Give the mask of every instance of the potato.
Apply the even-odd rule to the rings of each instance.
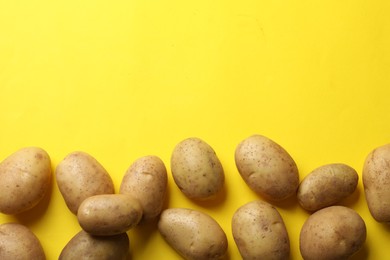
[[[94,195],[84,200],[81,204],[78,211],[77,216],[79,223],[83,230],[93,235],[109,236],[123,233],[136,226],[142,217],[142,207],[136,198],[134,198],[129,195],[119,194],[106,194],[102,195]]]
[[[84,231],[80,231],[71,239],[63,249],[59,257],[59,260],[94,260],[98,259],[107,260],[122,260],[129,259],[129,239],[127,233],[124,233],[113,236],[94,236],[89,234]]]
[[[0,165],[0,212],[7,214],[18,214],[34,207],[41,201],[48,192],[50,188],[52,175],[51,164],[50,158],[46,151],[37,147],[28,147],[19,150],[7,157]]]
[[[328,164],[317,168],[307,175],[300,184],[297,194],[298,201],[303,208],[309,211],[314,211],[336,204],[350,195],[355,191],[358,183],[358,174],[354,169],[347,165],[339,163],[332,164]]]
[[[167,191],[167,172],[163,162],[158,156],[146,156],[138,159],[132,164],[126,172],[122,180],[119,193],[131,195],[139,201],[143,210],[143,219],[152,219],[156,217],[161,213],[164,203]]]
[[[81,203],[87,198],[94,195],[105,194],[113,194],[115,191],[113,182],[109,174],[97,160],[90,155],[84,152],[76,151],[66,156],[58,165],[56,169],[56,178],[58,187],[64,199],[67,206],[71,212],[77,215],[77,211]]]
[[[390,144],[386,144],[375,149],[366,157],[362,173],[362,177],[366,199],[370,213],[375,220],[379,222],[390,222]]]
[[[275,201],[280,201],[296,194],[297,189],[299,185],[299,175],[296,163],[294,161],[290,155],[279,145],[265,136],[258,135],[254,135],[242,141],[237,147],[235,153],[235,163],[240,174],[249,187],[258,194],[268,200]]]
[[[263,201],[252,201],[240,207],[234,214],[232,220],[232,231],[234,240],[243,259],[288,259],[290,252],[290,244],[288,234],[283,219],[275,207]]]
[[[352,209],[342,206],[331,206],[317,211],[310,216],[305,222],[300,233],[300,250],[301,254],[305,260],[340,259],[347,259],[359,250],[364,244],[366,237],[366,227],[362,218]]]
[[[222,190],[224,183],[224,172],[221,164],[214,150],[209,145],[199,138],[188,138],[177,144],[173,151],[171,158],[171,168],[173,177],[175,182],[181,191],[188,197],[192,199],[205,200],[214,198],[219,191]]]
[[[194,210],[182,208],[171,208],[163,211],[158,222],[158,227],[159,231],[168,244],[177,251],[180,255],[186,259],[193,260],[219,259],[225,255],[228,244],[226,234],[215,220],[207,214]]]
[[[0,259],[5,260],[28,260],[32,259],[37,260],[42,260],[46,259],[45,254],[42,247],[40,242],[33,232],[23,225],[15,223],[8,223],[0,225]]]

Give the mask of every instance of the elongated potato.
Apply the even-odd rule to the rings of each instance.
[[[366,239],[366,227],[364,221],[357,212],[351,209],[343,206],[332,206],[317,211],[310,216],[305,222],[300,233],[300,250],[302,257],[307,260],[347,259],[358,251],[363,245]]]
[[[288,234],[283,220],[276,208],[266,202],[258,201],[253,201],[244,205],[237,209],[232,218],[232,229],[233,237],[243,259],[249,260],[250,259],[288,259],[290,252],[290,246]]]
[[[341,201],[353,193],[356,189],[358,182],[358,174],[353,168],[347,165],[338,163],[328,164],[317,168],[307,175],[300,184],[297,194],[298,201],[303,208],[309,211],[315,211],[325,207],[331,206]]]
[[[126,172],[122,180],[119,193],[124,194],[128,194],[137,199],[141,204],[143,211],[143,219],[151,219],[156,217],[161,213],[165,200],[167,189],[167,172],[163,162],[158,156],[146,156],[140,158],[133,163]]]
[[[222,190],[224,183],[224,172],[221,164],[215,152],[210,145],[198,138],[188,138],[176,145],[172,153],[171,160],[171,170],[175,182],[181,191],[188,197],[192,199],[205,200],[214,198],[219,191]]]
[[[374,149],[366,158],[363,169],[362,176],[365,194],[369,210],[374,219],[379,222],[390,222],[390,144],[387,144]]]
[[[297,165],[289,154],[279,145],[265,136],[258,135],[254,135],[242,141],[237,147],[235,153],[235,160],[237,168],[240,174],[249,187],[261,196],[268,200],[275,201],[280,201],[296,194],[299,184],[299,175]]]
[[[87,198],[94,195],[105,194],[114,194],[114,187],[113,182],[109,174],[97,160],[90,155],[84,152],[72,152],[63,159],[58,165],[56,169],[56,178],[58,187],[64,199],[67,206],[73,214],[77,215],[77,211],[81,203]]]
[[[26,211],[36,206],[44,197],[50,188],[52,176],[51,163],[49,155],[43,149],[36,147],[27,147],[17,151],[6,158],[0,165],[0,212],[7,214],[18,214]]]
[[[171,247],[172,247],[182,256],[186,259],[191,260],[219,259],[224,256],[227,250],[227,239],[226,235],[220,226],[213,218],[206,214],[195,210],[180,208],[165,209],[161,215],[158,224],[158,228],[160,233]]]
[[[80,231],[71,239],[63,249],[59,257],[59,260],[95,260],[99,259],[110,260],[124,260],[128,259],[129,253],[129,238],[127,234],[128,233],[124,233],[113,236],[94,236],[89,234],[84,231]]]
[[[42,247],[40,242],[33,232],[23,225],[15,223],[7,223],[0,225],[0,259],[9,260],[22,260],[26,259],[27,260],[31,259],[38,260],[46,260],[45,254]]]
[[[136,198],[134,198],[129,195],[119,194],[104,194],[102,195],[97,195],[89,197],[82,202],[79,208],[77,215],[79,223],[83,230],[93,235],[106,236],[114,235],[126,232],[138,224],[142,216],[142,207]]]

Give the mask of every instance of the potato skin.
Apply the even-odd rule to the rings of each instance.
[[[128,259],[129,251],[129,239],[127,233],[124,233],[113,236],[94,236],[89,234],[84,231],[80,231],[71,239],[63,249],[59,257],[59,260],[94,260],[98,259],[105,260],[124,260]]]
[[[298,201],[305,210],[314,211],[336,204],[350,195],[355,191],[358,183],[358,174],[353,168],[345,164],[337,163],[332,164],[328,164],[317,168],[307,175],[302,181],[298,189],[297,195]]]
[[[228,244],[226,235],[220,226],[213,218],[206,214],[195,210],[182,208],[171,208],[163,211],[158,222],[158,228],[160,233],[169,245],[177,251],[180,255],[186,259],[193,260],[219,259],[225,255]]]
[[[0,259],[4,259],[6,260],[10,259],[19,260],[28,260],[32,259],[37,260],[46,260],[45,254],[42,247],[40,242],[33,232],[23,225],[15,223],[8,223],[0,225]]]
[[[343,206],[332,206],[317,211],[310,216],[305,222],[300,233],[300,251],[303,258],[307,260],[347,259],[359,250],[363,245],[366,239],[366,227],[364,221],[357,212],[351,209]]]
[[[362,173],[362,177],[366,200],[371,214],[374,219],[379,222],[390,222],[390,144],[386,144],[375,149],[366,156]]]
[[[240,174],[249,187],[258,194],[268,200],[275,201],[280,201],[296,194],[297,189],[299,185],[299,175],[297,165],[289,154],[279,145],[267,137],[260,135],[253,135],[242,141],[237,147],[235,153],[235,163]]]
[[[121,194],[129,194],[139,201],[143,210],[143,219],[147,220],[155,218],[161,213],[167,193],[167,170],[162,160],[156,156],[146,156],[138,159],[128,168],[122,180],[119,192]]]
[[[136,198],[134,198],[129,195],[119,194],[104,194],[102,195],[94,195],[84,200],[81,204],[78,211],[77,216],[79,223],[83,230],[93,235],[102,236],[110,236],[126,232],[138,224],[142,216],[142,207]]]
[[[252,201],[238,208],[234,214],[232,220],[232,229],[233,237],[243,259],[247,260],[252,259],[288,259],[290,252],[290,244],[288,234],[283,219],[275,207],[263,201]]]
[[[41,201],[50,188],[52,176],[51,163],[49,155],[43,149],[36,147],[27,147],[19,150],[7,157],[0,165],[0,212],[7,214],[18,214],[34,207]]]
[[[171,168],[173,177],[175,182],[181,191],[188,197],[192,199],[205,200],[214,198],[217,193],[223,188],[224,182],[224,172],[221,164],[215,152],[210,145],[198,138],[188,138],[177,144],[173,151],[171,158]]]
[[[58,187],[64,199],[67,206],[73,214],[77,215],[77,211],[81,203],[87,198],[94,195],[105,194],[113,194],[115,191],[113,182],[109,174],[97,160],[85,152],[77,151],[69,154],[60,162],[56,168],[56,178]]]

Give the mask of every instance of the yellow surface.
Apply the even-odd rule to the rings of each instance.
[[[83,150],[94,156],[111,173],[117,192],[124,172],[136,158],[153,153],[165,162],[169,175],[168,207],[189,207],[209,213],[220,223],[229,238],[229,259],[241,259],[232,237],[230,223],[233,212],[247,202],[261,198],[249,189],[238,174],[234,162],[234,148],[244,138],[256,133],[267,136],[283,146],[294,158],[299,168],[301,179],[313,169],[326,163],[343,162],[355,168],[360,174],[365,157],[375,147],[390,142],[390,1],[247,1],[100,1],[84,0],[52,1],[0,0],[0,160],[24,146],[41,146],[51,155],[53,169],[69,152]],[[169,162],[173,147],[181,140],[193,136],[200,137],[215,149],[224,167],[226,176],[225,194],[212,203],[197,203],[185,198],[173,182]],[[32,211],[18,216],[0,215],[0,223],[16,221],[27,225],[41,240],[48,259],[57,259],[62,249],[71,237],[80,230],[76,217],[67,209],[54,180],[50,195]],[[368,212],[361,180],[357,191],[342,204],[357,210],[366,222],[368,233],[366,245],[353,259],[384,259],[390,257],[390,231],[389,226],[375,222]],[[153,223],[130,231],[132,259],[181,259],[163,240]],[[294,199],[276,205],[286,223],[291,242],[291,259],[301,259],[299,251],[299,231],[308,215]]]

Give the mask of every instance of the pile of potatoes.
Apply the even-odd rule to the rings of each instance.
[[[259,201],[250,202],[238,209],[234,214],[232,224],[233,237],[241,254],[244,259],[288,259],[290,252],[289,238],[283,219],[271,202],[281,201],[292,196],[296,196],[300,205],[306,210],[312,213],[303,225],[300,235],[300,251],[303,259],[346,259],[358,251],[364,243],[366,238],[366,227],[364,221],[354,210],[341,206],[333,206],[353,193],[357,186],[358,180],[358,175],[355,170],[345,164],[330,164],[322,166],[312,171],[300,183],[297,166],[291,156],[279,145],[265,136],[255,135],[242,141],[238,146],[235,153],[235,159],[238,171],[251,189],[269,202]]]
[[[164,164],[161,159],[156,156],[145,156],[135,161],[124,174],[118,194],[114,194],[114,186],[111,177],[101,164],[89,154],[77,151],[69,154],[57,165],[55,172],[57,185],[69,210],[76,216],[82,230],[74,236],[62,250],[59,259],[127,259],[129,252],[129,239],[126,232],[141,222],[159,216],[163,208],[167,186],[167,172]],[[6,158],[0,165],[0,212],[7,214],[18,214],[30,209],[39,203],[48,191],[52,177],[50,157],[42,148],[28,147],[20,150]],[[0,259],[32,259],[36,260],[45,259],[45,254],[37,237],[23,225],[15,223],[0,224]]]
[[[328,164],[316,168],[300,181],[297,165],[287,151],[274,141],[262,135],[253,135],[239,143],[235,152],[235,162],[239,173],[247,185],[264,200],[251,201],[235,210],[231,220],[232,234],[237,247],[243,259],[288,259],[290,254],[290,243],[288,233],[282,217],[273,203],[295,196],[301,207],[310,213],[301,230],[299,244],[303,259],[347,259],[358,251],[364,244],[367,230],[364,221],[358,213],[352,209],[337,204],[355,191],[358,183],[358,174],[352,167],[341,163]],[[167,171],[163,161],[157,156],[144,156],[132,163],[124,175],[117,195],[110,175],[96,159],[84,152],[78,151],[68,154],[55,168],[55,180],[66,205],[78,220],[81,230],[64,247],[58,259],[129,259],[129,238],[126,232],[145,221],[158,219],[158,230],[167,243],[186,259],[221,259],[226,255],[228,244],[226,234],[216,220],[202,211],[186,208],[164,208],[168,184]],[[42,148],[28,147],[15,152],[0,163],[0,212],[4,214],[19,214],[36,206],[48,192],[52,178],[50,157]],[[170,163],[173,180],[184,195],[193,200],[213,200],[223,188],[225,177],[222,165],[212,147],[199,138],[188,138],[177,144],[173,150]],[[374,219],[380,222],[390,222],[390,144],[376,148],[368,155],[364,164],[362,175],[368,207]],[[37,237],[25,225],[14,223],[0,224],[0,259],[45,259],[44,251]]]

